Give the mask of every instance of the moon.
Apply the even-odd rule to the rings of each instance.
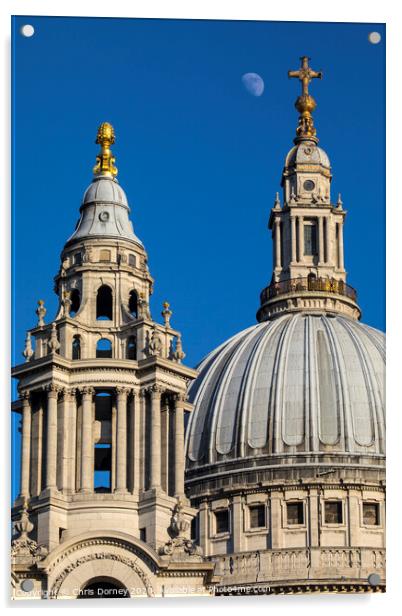
[[[243,85],[250,95],[258,97],[262,95],[264,91],[264,82],[261,76],[256,73],[251,72],[243,74],[242,78],[241,78]]]

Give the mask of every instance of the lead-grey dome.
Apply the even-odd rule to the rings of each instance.
[[[286,158],[285,167],[292,167],[301,164],[307,164],[320,165],[330,170],[330,162],[328,156],[324,150],[316,145],[313,141],[308,141],[304,140],[293,147],[289,152]]]
[[[105,176],[99,176],[94,178],[84,194],[80,210],[81,215],[75,231],[68,241],[79,240],[85,238],[98,236],[103,238],[108,237],[125,239],[143,245],[134,232],[132,223],[129,217],[130,210],[126,195],[116,179]]]
[[[297,313],[283,316],[251,327],[234,336],[208,355],[199,366],[200,374],[189,389],[189,400],[195,405],[187,433],[187,466],[189,470],[205,465],[243,460],[244,464],[253,466],[257,458],[269,455],[271,464],[275,464],[275,455],[283,463],[284,457],[288,456],[289,463],[301,463],[307,454],[315,454],[317,463],[329,454],[348,454],[362,456],[365,460],[385,454],[384,386],[385,372],[385,337],[383,333],[349,318]]]

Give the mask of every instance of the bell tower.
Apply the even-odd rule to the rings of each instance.
[[[186,397],[187,385],[198,373],[182,364],[184,357],[180,332],[172,327],[170,305],[165,301],[162,311],[162,324],[152,320],[149,304],[153,283],[145,248],[134,232],[127,198],[117,179],[117,170],[111,149],[115,139],[113,127],[104,122],[98,129],[96,142],[100,147],[92,181],[84,195],[76,228],[62,250],[60,268],[55,278],[55,290],[60,301],[55,319],[47,323],[44,301],[37,302],[37,325],[27,332],[23,363],[13,368],[13,376],[18,379],[19,400],[14,403],[13,410],[22,415],[21,489],[13,510],[14,520],[24,520],[32,541],[50,554],[78,537],[107,536],[117,531],[123,532],[137,545],[145,545],[163,557],[200,557],[189,536],[190,523],[195,514],[184,494],[184,416],[193,409]]]
[[[295,104],[299,117],[294,146],[287,155],[281,181],[283,199],[277,194],[270,214],[268,226],[272,233],[273,247],[273,272],[271,282],[261,293],[261,306],[257,313],[258,320],[263,321],[283,313],[307,309],[330,313],[342,313],[353,318],[360,318],[360,310],[356,302],[356,291],[346,283],[346,274],[344,262],[343,227],[346,215],[340,194],[334,204],[331,199],[331,168],[329,158],[323,149],[319,147],[312,114],[317,104],[309,92],[309,83],[316,78],[322,79],[322,72],[311,69],[308,57],[302,56],[300,70],[288,72],[288,77],[300,79],[302,91]]]

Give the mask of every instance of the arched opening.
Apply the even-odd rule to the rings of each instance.
[[[136,291],[132,290],[129,295],[129,311],[131,315],[135,318],[137,318],[138,314],[138,296]]]
[[[97,391],[95,397],[95,420],[100,423],[100,438],[94,445],[94,491],[97,493],[110,493],[112,489],[112,396],[110,391]]]
[[[137,344],[136,337],[134,336],[130,336],[127,341],[126,354],[127,359],[132,360],[136,360],[137,358]]]
[[[111,358],[112,356],[112,344],[110,340],[103,338],[102,338],[98,340],[96,348],[96,358]]]
[[[119,581],[108,577],[99,577],[88,581],[86,585],[79,591],[78,598],[81,599],[92,599],[96,598],[100,599],[115,598],[129,598],[129,593],[127,588]]]
[[[97,294],[96,307],[96,320],[112,320],[113,316],[113,296],[112,291],[110,287],[106,285],[102,285],[98,290]]]
[[[309,290],[315,290],[316,288],[316,282],[317,278],[315,274],[313,273],[309,273],[307,277],[308,289]]]
[[[79,310],[81,301],[80,295],[80,291],[79,293],[78,289],[73,289],[70,294],[71,305],[70,308],[70,316],[74,317]]]
[[[76,334],[73,338],[72,343],[72,358],[73,360],[77,360],[81,359],[81,343],[80,336]]]

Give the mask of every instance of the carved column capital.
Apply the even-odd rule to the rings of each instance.
[[[178,405],[178,403],[181,407],[187,400],[188,396],[186,392],[176,392],[173,397],[174,397],[175,404]]]
[[[52,397],[57,398],[61,390],[62,392],[62,388],[58,385],[54,383],[52,383],[45,386],[44,389],[46,391],[49,398]]]
[[[155,383],[147,388],[148,393],[150,394],[152,398],[156,398],[161,397],[162,393],[164,393],[165,389],[165,388],[160,385]]]
[[[76,388],[64,388],[62,391],[63,396],[64,400],[68,401],[72,401],[74,398],[75,400],[76,390],[77,392]]]
[[[115,388],[115,390],[118,397],[127,397],[130,392],[130,389],[126,387],[119,387],[121,386]]]
[[[79,392],[80,392],[82,396],[87,396],[85,397],[93,396],[95,392],[95,389],[92,387],[88,386],[84,386],[79,388]]]
[[[23,406],[29,405],[31,399],[31,395],[29,391],[28,390],[24,390],[19,392],[20,399],[22,400]]]

